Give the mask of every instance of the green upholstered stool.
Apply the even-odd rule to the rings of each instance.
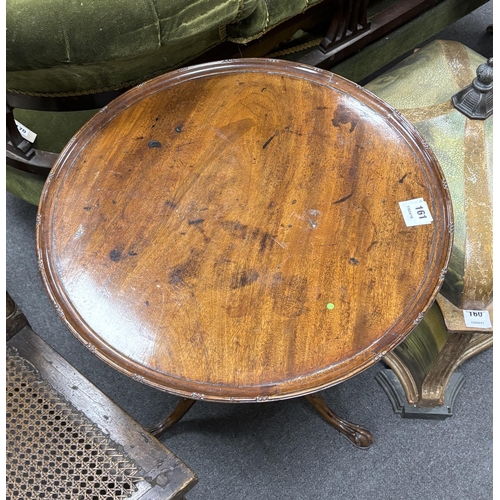
[[[492,345],[492,329],[487,323],[474,327],[465,321],[467,314],[485,317],[487,311],[492,325],[493,313],[493,233],[492,204],[493,192],[492,175],[493,117],[482,120],[468,118],[453,106],[452,96],[471,83],[476,76],[477,69],[486,59],[458,42],[438,40],[417,51],[398,65],[365,86],[393,106],[413,123],[426,140],[440,163],[451,194],[454,214],[454,241],[452,255],[443,286],[436,302],[422,322],[403,343],[384,359],[392,369],[380,373],[377,377],[390,396],[395,408],[404,416],[427,418],[444,418],[452,414],[452,402],[464,378],[456,370],[462,362]]]

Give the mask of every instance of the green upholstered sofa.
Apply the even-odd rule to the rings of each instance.
[[[13,112],[10,116],[36,134],[34,145],[36,154],[25,155],[17,149],[7,149],[7,190],[33,204],[38,204],[39,195],[50,166],[69,139],[95,112],[119,93],[152,77],[187,64],[204,54],[210,59],[219,59],[217,55],[209,55],[212,49],[225,44],[235,46],[249,43],[291,18],[299,16],[317,3],[332,4],[318,0],[265,1],[261,0],[111,0],[98,2],[89,0],[45,0],[41,3],[27,0],[8,0],[6,11],[6,71],[7,104]]]
[[[7,89],[17,92],[52,95],[78,95],[130,87],[161,73],[183,65],[226,40],[244,44],[260,37],[273,27],[289,18],[300,14],[322,0],[294,0],[267,2],[263,0],[164,0],[148,1],[126,0],[88,1],[43,0],[42,7],[36,2],[11,0],[7,2]]]
[[[42,3],[27,0],[8,0],[6,12],[6,68],[7,104],[16,120],[36,134],[35,148],[50,154],[30,156],[27,161],[7,152],[7,190],[36,205],[50,166],[60,151],[75,132],[100,108],[119,93],[157,75],[196,61],[204,53],[207,60],[223,58],[240,45],[244,49],[251,42],[292,18],[299,18],[300,22],[316,24],[319,11],[303,15],[320,2],[327,8],[332,6],[332,1],[312,0],[267,1],[263,0],[113,0],[102,2],[87,0],[47,0]],[[211,50],[225,46],[225,50],[212,55]],[[262,55],[263,49],[255,55]]]
[[[37,204],[44,180],[57,155],[75,132],[100,108],[121,92],[157,75],[186,65],[237,57],[274,57],[289,58],[331,70],[356,81],[428,38],[447,25],[483,4],[485,0],[299,0],[85,0],[6,0],[6,73],[8,130],[11,134],[7,146],[7,190],[33,204]],[[24,143],[13,124],[14,118],[37,134],[34,144]]]

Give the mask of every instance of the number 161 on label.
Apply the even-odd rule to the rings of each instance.
[[[421,198],[416,198],[418,199],[408,200],[403,202],[399,202],[400,208],[405,222],[407,226],[415,226],[433,223],[433,219],[428,206],[426,202]]]

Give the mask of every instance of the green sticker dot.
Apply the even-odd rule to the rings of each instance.
[[[326,309],[333,310],[334,308],[334,304],[332,303],[328,303],[326,307],[328,308]]]

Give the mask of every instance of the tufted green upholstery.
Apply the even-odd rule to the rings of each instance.
[[[282,22],[306,10],[323,0],[108,0],[45,0],[41,3],[30,0],[6,0],[6,85],[8,92],[38,96],[78,96],[123,89],[142,82],[154,76],[184,65],[204,52],[226,40],[245,42],[257,38]],[[16,119],[38,135],[33,147],[38,149],[58,153],[72,136],[97,110],[62,112],[40,111],[16,108],[13,113]],[[37,204],[44,182],[44,177],[17,170],[7,165],[7,190],[33,204]]]
[[[137,84],[159,74],[183,65],[226,39],[243,43],[259,37],[280,23],[304,11],[321,0],[174,0],[46,0],[42,3],[26,0],[8,0],[6,11],[7,34],[6,39],[7,91],[40,95],[79,95],[120,89]]]
[[[231,24],[227,26],[227,31],[228,39],[236,43],[246,43],[259,37],[280,23],[304,11],[310,7],[322,1],[323,0],[289,0],[285,1],[259,0],[256,3],[256,8],[250,16],[245,17],[237,23]]]
[[[94,92],[127,87],[182,64],[224,40],[226,24],[253,13],[258,0],[142,0],[108,0],[104,1],[82,0],[46,0],[42,3],[23,0],[7,0],[6,16],[7,89],[19,92],[52,93],[65,92],[76,95],[87,92]]]

